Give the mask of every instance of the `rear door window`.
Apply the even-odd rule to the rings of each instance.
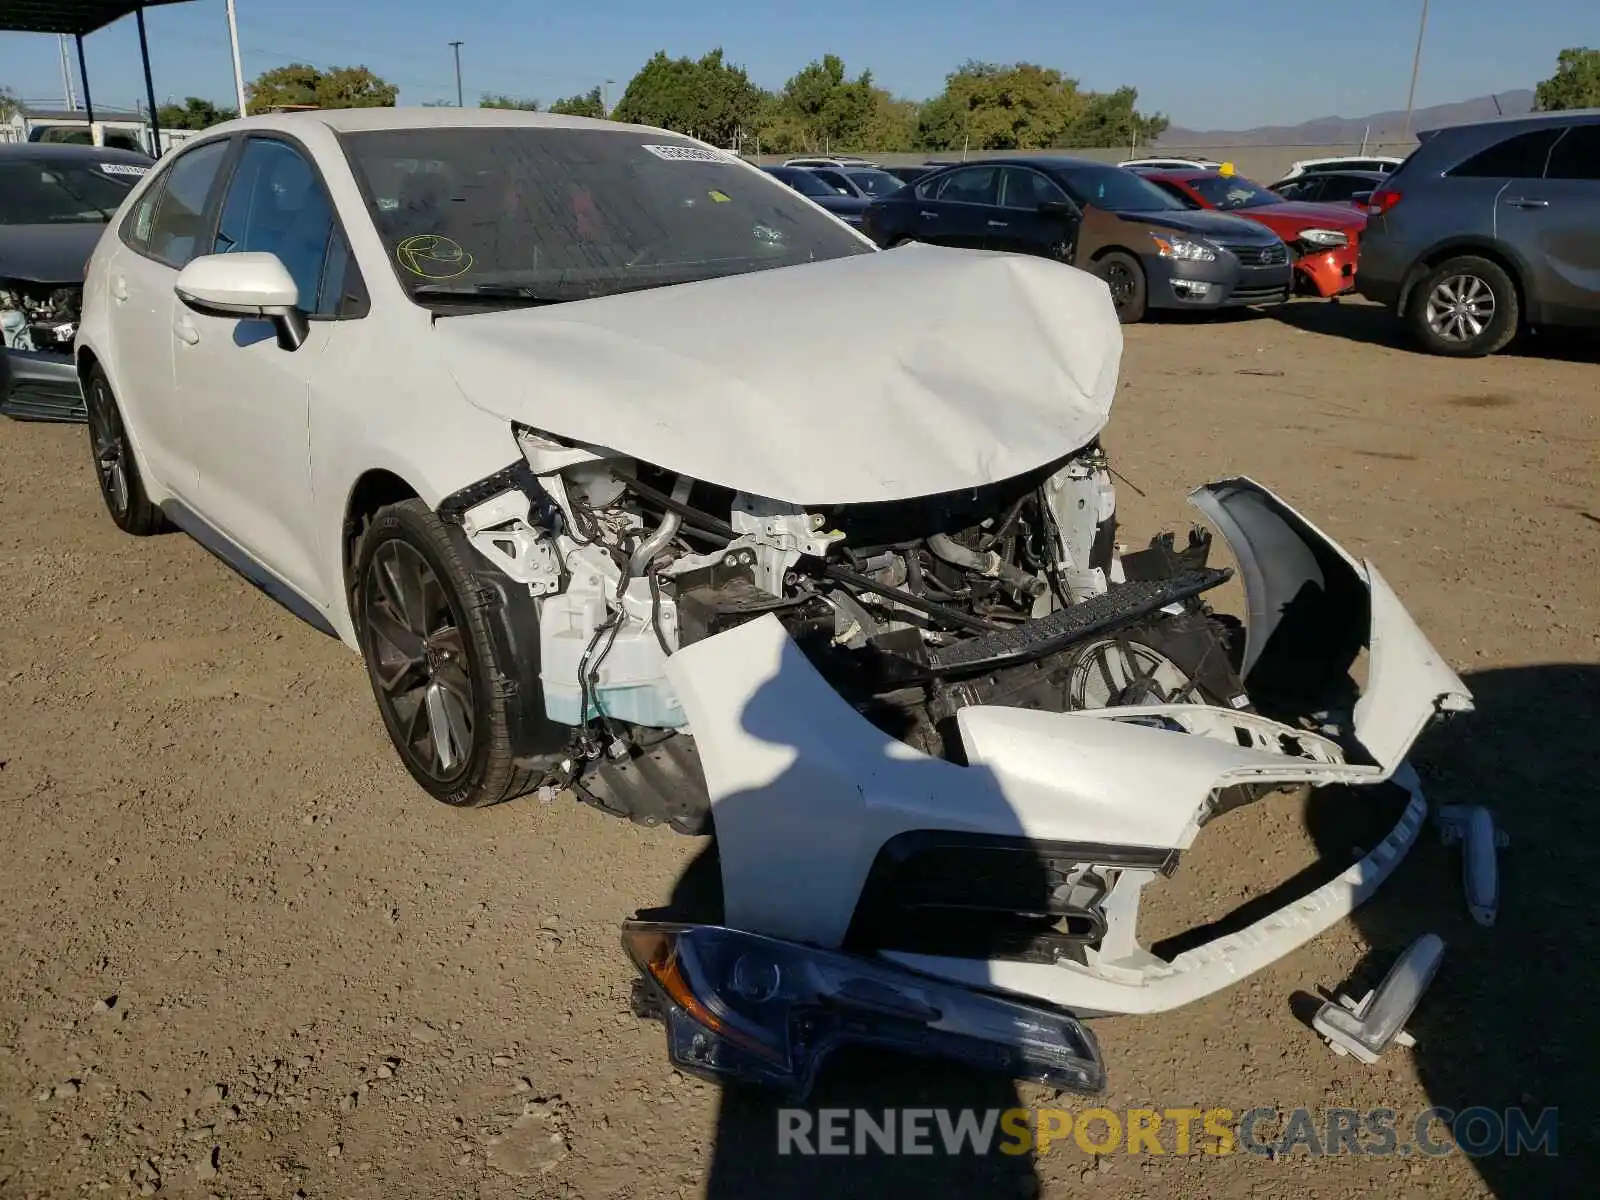
[[[1571,126],[1555,145],[1550,155],[1546,175],[1550,179],[1589,181],[1600,181],[1600,123]]]
[[[936,197],[940,202],[991,205],[996,205],[998,169],[991,167],[973,167],[955,171],[943,178]]]
[[[204,227],[207,202],[230,143],[227,139],[219,139],[181,154],[166,172],[147,238],[139,248],[169,266],[180,269],[194,257],[203,243],[209,245],[208,231]],[[134,229],[137,239],[139,219],[136,214]]]
[[[1551,126],[1525,132],[1504,139],[1470,157],[1447,173],[1454,177],[1529,179],[1543,178],[1552,147],[1564,131],[1560,126]]]

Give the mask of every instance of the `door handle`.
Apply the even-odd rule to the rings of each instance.
[[[197,344],[200,339],[199,331],[186,316],[179,316],[174,323],[174,333],[182,341],[190,345]]]
[[[994,220],[989,220],[986,225],[990,228],[1006,228],[1008,224],[1007,222]]]
[[[1508,204],[1521,208],[1545,208],[1549,206],[1549,201],[1541,198],[1523,197],[1517,197],[1506,200]]]
[[[919,217],[923,219],[932,220],[937,218],[938,214],[934,212],[924,211],[919,211]]]
[[[110,284],[110,291],[113,299],[119,302],[127,301],[128,293],[125,280],[121,275],[113,277]]]

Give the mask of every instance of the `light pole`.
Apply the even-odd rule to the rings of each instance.
[[[1404,134],[1403,141],[1410,139],[1414,100],[1420,65],[1420,59],[1426,26],[1428,9],[1428,0],[1423,0],[1414,57],[1406,111]]]
[[[613,79],[607,79],[603,81],[602,90],[602,115],[608,117],[610,112],[609,95],[609,89],[617,82]]]
[[[226,7],[238,107],[238,111],[241,118],[247,115],[246,93],[242,76],[242,66],[238,38],[235,5],[235,0],[227,0]]]
[[[461,76],[460,51],[463,42],[458,40],[449,43],[454,50],[456,84],[458,96],[458,107],[464,107]]]

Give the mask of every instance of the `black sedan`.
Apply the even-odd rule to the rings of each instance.
[[[26,143],[0,146],[0,345],[5,349],[7,379],[0,388],[0,412],[17,419],[84,421],[85,410],[72,353],[87,259],[131,187],[153,165],[148,157],[128,151],[63,144]]]
[[[1088,160],[1054,156],[991,159],[944,167],[868,207],[861,228],[881,247],[890,248],[917,241],[975,249],[1017,252],[1054,258],[1105,278],[1122,321],[1140,321],[1148,308],[1204,310],[1281,304],[1289,297],[1293,270],[1288,248],[1274,232],[1255,222],[1218,212],[1193,211],[1132,171]]]
[[[870,201],[863,196],[842,194],[810,168],[777,166],[761,168],[766,172],[839,217],[852,226],[860,227],[863,215]]]

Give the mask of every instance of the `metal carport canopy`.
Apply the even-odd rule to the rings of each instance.
[[[189,2],[193,0],[32,0],[0,0],[0,32],[17,32],[72,35],[75,39],[86,113],[92,127],[93,117],[83,44],[84,37],[133,13],[137,18],[143,69],[150,115],[152,150],[157,158],[162,153],[143,11],[147,7]]]

